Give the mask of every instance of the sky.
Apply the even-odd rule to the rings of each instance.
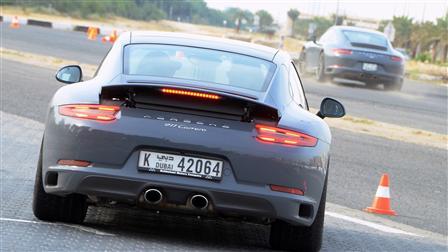
[[[394,15],[398,16],[405,15],[412,17],[417,21],[434,21],[438,18],[444,16],[448,9],[448,0],[388,0],[332,0],[240,0],[205,0],[209,7],[222,10],[229,7],[238,7],[243,9],[247,9],[253,12],[262,9],[269,11],[276,21],[280,23],[286,22],[286,13],[290,8],[295,8],[302,13],[325,16],[335,13],[339,2],[339,13],[352,17],[358,17],[378,19],[391,19]]]

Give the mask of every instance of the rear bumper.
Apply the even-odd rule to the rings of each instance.
[[[337,67],[331,66],[326,68],[326,74],[331,77],[336,78],[340,78],[354,80],[364,82],[376,83],[380,84],[388,84],[402,81],[404,77],[400,75],[390,74],[382,72],[372,72],[364,71],[360,69],[347,67]]]
[[[404,68],[403,64],[377,61],[366,58],[362,58],[355,56],[341,56],[327,55],[325,62],[326,66],[325,73],[329,76],[337,78],[341,78],[365,82],[383,84],[389,84],[402,81],[403,79]],[[377,71],[369,71],[363,70],[363,63],[372,63],[377,65]]]
[[[166,122],[159,118],[148,119],[143,116],[151,111],[122,109],[120,119],[111,123],[103,123],[60,116],[51,108],[47,122],[43,146],[43,174],[44,188],[47,193],[62,195],[77,193],[136,204],[142,203],[141,196],[146,188],[156,187],[166,192],[167,203],[180,205],[173,210],[181,210],[192,193],[201,193],[207,196],[213,208],[210,214],[279,219],[298,225],[310,225],[315,217],[324,186],[328,163],[329,144],[319,140],[315,147],[294,148],[260,143],[254,139],[252,125],[231,124],[231,129],[201,126],[207,131],[187,131],[177,128],[165,127]],[[219,181],[213,181],[181,176],[151,173],[137,170],[138,157],[141,150],[151,150],[191,156],[200,156],[223,160],[223,178]],[[302,189],[305,193],[304,196],[271,191],[268,185],[277,185]],[[92,167],[58,166],[59,159],[82,160],[92,162]],[[309,213],[305,216],[299,212],[302,206]],[[52,176],[51,183],[47,183],[47,176]],[[162,114],[166,118],[178,115]],[[189,115],[189,120],[195,120],[195,116]],[[185,127],[192,125],[185,122]]]
[[[224,176],[220,182],[180,176],[151,173],[137,170],[134,166],[128,165],[120,169],[100,167],[51,166],[45,169],[43,174],[44,178],[57,174],[57,185],[49,185],[44,181],[45,192],[63,196],[72,193],[77,193],[139,206],[154,208],[170,211],[185,212],[195,214],[203,214],[211,216],[252,218],[257,220],[268,219],[280,219],[296,225],[303,225],[308,226],[312,224],[319,205],[315,200],[306,196],[295,195],[279,192],[271,191],[268,185],[257,185],[238,183],[235,179],[232,170],[228,166],[224,168]],[[194,194],[204,194],[211,204],[208,210],[200,212],[188,211],[188,200]],[[160,204],[155,206],[144,203],[143,194],[148,188],[156,188],[163,192],[164,200]],[[301,205],[305,205],[306,211],[299,213]]]

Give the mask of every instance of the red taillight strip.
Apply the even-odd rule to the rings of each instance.
[[[209,99],[217,100],[220,99],[220,96],[213,94],[200,92],[184,90],[177,89],[163,88],[161,90],[163,93],[181,95],[186,96],[190,96],[195,97]]]
[[[286,187],[284,186],[274,185],[270,185],[270,189],[273,191],[283,192],[286,193],[298,195],[304,195],[304,192],[301,190],[297,188]]]
[[[58,165],[73,166],[86,167],[91,165],[91,162],[87,161],[79,160],[59,160],[58,163]]]
[[[59,114],[66,116],[93,120],[104,121],[111,121],[116,119],[116,115],[120,110],[119,106],[102,105],[90,104],[71,104],[67,105],[63,105],[59,106]]]
[[[333,49],[332,51],[337,55],[350,55],[352,54],[352,50],[346,49]]]
[[[287,145],[299,146],[308,147],[314,147],[317,143],[317,138],[310,136],[306,134],[285,129],[268,126],[257,124],[256,127],[258,134],[256,138],[264,142],[275,143]]]
[[[402,58],[397,56],[391,56],[391,60],[395,62],[401,62],[402,60]]]

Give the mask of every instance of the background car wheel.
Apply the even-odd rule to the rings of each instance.
[[[315,219],[312,225],[308,227],[302,226],[294,226],[282,221],[276,221],[271,224],[270,239],[270,246],[274,249],[297,251],[319,251],[321,247],[325,213],[325,209],[327,185],[327,180],[326,178],[318,211]]]
[[[403,80],[397,80],[399,81],[395,81],[387,84],[383,84],[384,86],[384,90],[391,91],[400,91],[402,88],[403,84]]]
[[[35,182],[33,200],[33,213],[38,219],[48,221],[57,221],[81,224],[86,216],[88,206],[87,205],[85,196],[76,194],[71,195],[64,197],[48,194],[44,191],[42,177],[42,146],[37,167]]]
[[[303,48],[302,51],[300,54],[298,64],[299,71],[302,76],[306,76],[307,74],[306,57],[305,53],[303,52]]]
[[[320,82],[323,82],[327,80],[327,77],[325,73],[325,60],[324,55],[322,52],[320,55],[318,64],[315,75],[316,80]]]

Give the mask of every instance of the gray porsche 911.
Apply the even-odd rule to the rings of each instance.
[[[83,82],[80,66],[66,66],[58,71],[55,79],[68,84],[56,92],[50,104],[36,174],[33,208],[35,216],[41,220],[83,223],[88,207],[107,204],[140,207],[146,209],[213,218],[229,218],[271,225],[270,244],[274,249],[294,249],[319,250],[321,245],[329,164],[331,137],[329,128],[322,117],[342,117],[345,113],[343,105],[330,98],[323,99],[318,115],[310,113],[300,79],[290,57],[283,51],[248,43],[209,37],[172,33],[129,32],[121,35],[104,59],[93,79]]]
[[[382,84],[385,90],[401,90],[403,84],[404,72],[404,57],[399,51],[395,50],[385,35],[377,31],[350,26],[333,26],[324,33],[318,41],[315,40],[307,42],[302,48],[299,60],[299,65],[302,73],[309,72],[314,72],[315,76],[318,81],[324,81],[328,79],[340,78],[358,81],[365,83],[369,87],[375,87]]]

